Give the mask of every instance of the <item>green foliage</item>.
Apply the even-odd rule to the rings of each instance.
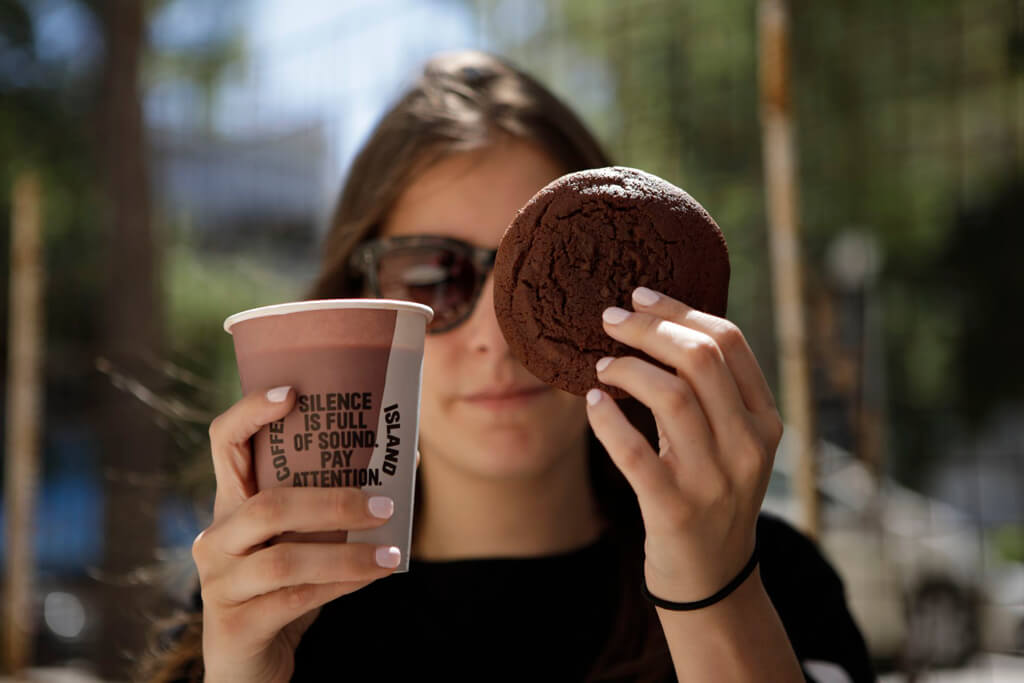
[[[173,488],[192,499],[201,500],[214,492],[207,433],[210,420],[241,397],[232,341],[222,326],[225,317],[241,310],[296,299],[302,294],[296,279],[277,274],[271,264],[241,251],[232,255],[210,254],[180,236],[164,253],[163,274],[163,304],[166,320],[168,354],[163,361],[163,377],[157,390],[170,410],[165,425],[173,440],[175,455],[169,460],[168,481]]]
[[[941,249],[926,272],[932,291],[945,294],[937,310],[943,320],[953,321],[955,335],[949,345],[949,375],[958,390],[952,397],[954,410],[976,426],[1006,403],[1017,401],[1024,393],[1024,366],[1018,360],[1021,348],[1020,324],[1012,307],[1024,287],[1024,272],[1019,263],[1020,254],[1024,252],[1024,232],[1020,229],[1024,210],[1024,177],[1024,173],[993,186],[991,193],[960,213]]]
[[[993,531],[993,545],[999,559],[1007,562],[1024,563],[1024,525],[1005,525]]]
[[[0,0],[0,93],[0,193],[0,223],[7,227],[10,215],[10,189],[19,171],[32,170],[39,174],[43,190],[42,210],[45,272],[46,380],[47,421],[89,423],[96,417],[95,394],[99,378],[96,371],[100,331],[108,313],[105,298],[111,273],[107,228],[108,206],[101,184],[100,145],[117,143],[95,139],[99,103],[98,72],[40,58],[36,30],[27,0]],[[186,406],[192,417],[220,412],[238,391],[229,336],[219,328],[224,316],[240,307],[278,300],[282,291],[292,291],[273,277],[257,277],[243,266],[200,259],[179,246],[167,254],[164,310],[169,352],[166,358],[152,359],[149,349],[137,349],[137,358],[113,359],[114,370],[154,392],[160,399]],[[211,90],[224,67],[239,55],[238,41],[212,42],[206,54],[192,56],[150,53],[147,62],[161,78],[171,69],[175,78],[195,80]],[[205,424],[171,419],[154,407],[154,420],[171,431],[180,445],[205,460]],[[78,0],[78,5],[100,23],[104,6],[93,0]],[[0,314],[6,319],[8,281],[0,280]],[[148,0],[147,11],[151,16],[169,4],[169,0]],[[7,229],[0,243],[0,259],[9,260]],[[0,341],[6,342],[6,324],[0,332]]]
[[[172,356],[212,383],[213,396],[208,407],[222,409],[239,396],[238,380],[231,337],[223,330],[222,323],[226,317],[241,310],[295,299],[301,296],[301,286],[293,280],[275,273],[269,264],[264,265],[243,253],[232,255],[204,255],[202,251],[186,244],[178,244],[167,250],[164,265],[165,300],[169,346]]]
[[[89,363],[82,363],[95,336],[103,265],[100,239],[96,225],[100,213],[84,117],[90,101],[76,96],[77,83],[65,84],[65,89],[56,88],[54,70],[60,67],[38,61],[34,44],[35,34],[30,17],[23,4],[13,0],[0,0],[0,57],[21,67],[21,77],[6,71],[0,79],[0,156],[6,163],[0,166],[0,221],[7,227],[11,216],[10,189],[19,173],[31,170],[39,175],[43,192],[41,207],[47,339],[47,381],[57,408],[81,410],[74,398],[83,395],[80,383]],[[0,284],[0,311],[6,320],[8,283],[5,277]],[[10,255],[7,229],[0,244],[0,258],[6,263]],[[6,340],[6,326],[0,334]]]

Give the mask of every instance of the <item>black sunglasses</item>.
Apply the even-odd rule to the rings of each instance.
[[[366,289],[372,297],[406,300],[430,306],[434,311],[434,316],[427,329],[427,333],[439,333],[451,330],[470,316],[482,291],[485,280],[492,268],[497,250],[481,248],[453,238],[428,235],[413,235],[382,238],[360,243],[351,254],[350,267],[362,275]]]

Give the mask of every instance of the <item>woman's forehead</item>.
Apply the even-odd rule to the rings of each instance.
[[[517,210],[542,187],[562,173],[560,166],[548,155],[534,145],[518,141],[507,141],[478,150],[449,156],[421,172],[400,196],[383,227],[382,233],[391,235],[414,234],[436,234],[454,237],[476,244],[495,246]]]

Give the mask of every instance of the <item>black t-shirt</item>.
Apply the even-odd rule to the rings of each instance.
[[[562,554],[535,558],[491,559],[428,562],[412,559],[409,573],[393,575],[326,605],[298,645],[294,681],[363,680],[523,680],[581,681],[602,649],[614,623],[619,594],[614,548],[605,536],[589,546]],[[841,581],[811,541],[777,518],[761,515],[758,527],[761,578],[806,672],[839,667],[853,683],[874,680],[865,644],[847,609]]]

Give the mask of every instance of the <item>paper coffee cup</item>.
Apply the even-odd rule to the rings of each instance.
[[[399,572],[407,571],[410,551],[425,327],[434,314],[428,306],[402,301],[372,299],[337,299],[280,304],[243,311],[225,319],[224,327],[233,337],[242,390],[246,394],[288,384],[297,394],[294,410],[284,418],[266,426],[253,437],[253,459],[259,490],[281,486],[355,486],[372,495],[388,496],[395,501],[395,514],[385,525],[373,530],[285,534],[278,539],[293,541],[347,541],[396,546],[402,551]]]

